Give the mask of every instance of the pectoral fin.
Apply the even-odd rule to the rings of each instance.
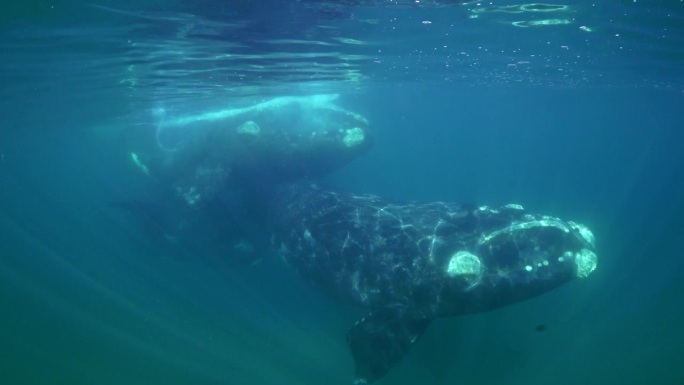
[[[384,376],[388,370],[398,363],[413,344],[422,334],[430,322],[428,318],[414,316],[403,308],[387,307],[373,312],[358,322],[350,329],[347,338],[355,363],[355,372],[354,385],[368,384]]]

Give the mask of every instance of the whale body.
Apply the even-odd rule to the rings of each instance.
[[[355,361],[355,384],[365,384],[380,378],[401,359],[434,318],[487,311],[531,298],[553,289],[575,278],[584,278],[596,268],[597,259],[594,249],[594,236],[585,226],[547,216],[530,214],[518,205],[508,205],[495,209],[483,206],[442,203],[391,202],[372,195],[356,195],[327,191],[311,185],[295,184],[278,190],[270,205],[271,223],[278,248],[288,263],[302,275],[334,295],[370,309],[370,313],[350,329],[347,339]]]

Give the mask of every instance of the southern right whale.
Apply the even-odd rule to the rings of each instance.
[[[347,338],[356,365],[354,384],[364,384],[377,380],[398,362],[434,318],[488,311],[537,296],[575,278],[585,278],[596,268],[597,259],[594,249],[594,235],[585,226],[551,217],[531,214],[518,205],[509,205],[494,209],[484,206],[450,204],[441,202],[421,203],[392,202],[375,196],[347,194],[328,191],[307,184],[297,184],[276,190],[269,203],[276,247],[299,273],[330,293],[370,309],[370,313],[351,328]]]
[[[350,328],[347,339],[355,364],[354,383],[358,385],[378,380],[399,361],[435,318],[487,311],[531,298],[553,289],[575,278],[585,278],[596,268],[597,260],[592,232],[581,224],[528,212],[518,205],[508,205],[498,208],[437,202],[396,202],[374,196],[333,192],[312,185],[311,181],[341,167],[367,151],[373,142],[368,120],[364,116],[337,106],[336,96],[320,95],[308,97],[281,97],[250,106],[168,118],[159,123],[157,140],[170,133],[187,135],[177,148],[138,155],[135,148],[130,149],[135,166],[172,193],[184,211],[200,216],[205,212],[210,227],[220,227],[222,242],[228,238],[237,245],[272,245],[299,274],[330,294],[367,308],[369,313]],[[236,191],[244,191],[245,205],[227,204]],[[149,161],[160,167],[140,167]],[[257,238],[245,239],[250,233],[259,233]],[[231,226],[228,216],[238,219]]]

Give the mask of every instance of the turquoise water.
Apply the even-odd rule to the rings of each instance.
[[[510,203],[587,224],[596,234],[599,265],[593,275],[532,300],[484,314],[436,320],[404,359],[379,384],[684,384],[684,313],[681,242],[684,225],[684,133],[684,3],[676,1],[578,3],[545,11],[508,2],[485,4],[442,1],[224,1],[112,1],[89,3],[65,0],[7,5],[2,14],[0,183],[0,382],[11,384],[350,384],[354,366],[344,335],[365,310],[341,303],[303,282],[272,253],[253,264],[232,264],[230,246],[221,242],[221,229],[185,218],[139,220],[112,205],[123,200],[155,201],[163,187],[137,170],[128,154],[153,142],[160,115],[183,116],[248,106],[279,96],[340,93],[340,105],[367,116],[375,141],[371,151],[325,179],[334,188],[404,200],[472,202],[494,206]],[[176,231],[186,235],[183,243],[172,239]]]

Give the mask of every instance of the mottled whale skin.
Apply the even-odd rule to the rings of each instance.
[[[494,208],[443,203],[412,203],[390,202],[375,196],[329,192],[314,186],[298,184],[279,189],[272,200],[270,211],[277,247],[288,263],[302,275],[337,296],[370,309],[370,313],[351,328],[347,338],[356,364],[354,384],[369,383],[380,378],[398,362],[434,318],[487,311],[531,298],[553,289],[577,277],[586,277],[596,266],[593,234],[584,226],[550,217],[530,214],[517,204]]]

